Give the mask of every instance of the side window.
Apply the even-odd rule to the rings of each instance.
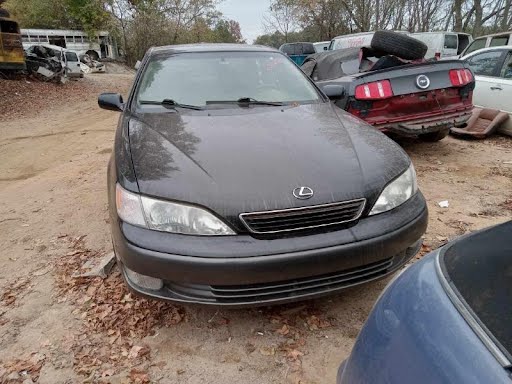
[[[501,77],[512,80],[512,52],[509,52],[509,53],[502,69],[501,73]]]
[[[485,48],[486,42],[486,38],[481,38],[483,39],[477,39],[472,42],[465,53],[466,54],[468,54],[475,51],[480,49]]]
[[[7,20],[0,20],[0,32],[5,33],[18,33],[18,25],[16,22]]]
[[[509,36],[507,35],[505,36],[501,36],[493,37],[491,40],[490,45],[491,47],[496,46],[504,46],[508,44]]]
[[[67,62],[68,61],[73,62],[77,62],[79,61],[77,56],[76,53],[72,52],[66,52],[65,54]]]
[[[444,44],[444,48],[447,49],[457,49],[458,47],[458,40],[457,35],[451,35],[447,34],[446,36],[445,34]]]
[[[489,76],[496,76],[498,69],[498,65],[500,64],[500,60],[503,54],[503,51],[491,51],[477,54],[470,58],[467,62],[472,70],[476,75]]]

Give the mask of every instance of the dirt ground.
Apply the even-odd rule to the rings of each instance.
[[[349,354],[358,332],[387,280],[348,290],[337,296],[314,301],[262,309],[227,310],[194,306],[180,306],[139,299],[126,292],[116,269],[106,280],[71,277],[86,260],[103,256],[111,251],[106,196],[106,168],[112,146],[118,114],[97,109],[96,96],[101,90],[126,92],[132,79],[130,73],[87,76],[81,91],[75,84],[80,96],[54,101],[54,90],[48,104],[38,99],[37,110],[26,104],[9,107],[9,113],[0,115],[0,382],[79,383],[85,382],[140,383],[334,383],[338,365]],[[512,138],[495,137],[485,141],[464,141],[448,138],[439,143],[402,142],[417,168],[420,187],[429,202],[430,222],[425,238],[422,254],[443,244],[454,237],[509,219],[512,208]],[[438,202],[449,201],[449,208],[440,208]]]

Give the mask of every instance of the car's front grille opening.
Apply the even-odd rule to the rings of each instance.
[[[240,214],[240,219],[251,232],[257,234],[269,234],[310,229],[329,226],[346,223],[357,220],[361,215],[365,206],[366,200],[363,198],[344,202],[306,207],[262,212],[246,213]]]
[[[182,284],[171,282],[166,282],[166,288],[176,295],[206,301],[216,302],[220,304],[239,303],[253,303],[291,298],[291,297],[326,292],[351,286],[381,277],[388,273],[393,264],[393,257],[381,261],[336,273],[291,280],[260,284],[240,285],[204,285]]]

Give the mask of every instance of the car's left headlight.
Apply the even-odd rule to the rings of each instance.
[[[234,235],[235,233],[225,224],[219,219],[210,213],[202,209],[192,206],[164,201],[154,199],[142,196],[141,199],[148,227],[155,230],[160,231],[184,234],[197,235]]]
[[[125,222],[133,225],[158,231],[182,234],[207,236],[226,235],[235,235],[235,232],[226,224],[211,213],[201,208],[185,204],[160,200],[133,193],[126,190],[118,184],[116,186],[116,205],[117,213],[120,219]]]
[[[385,212],[395,208],[402,204],[411,198],[418,190],[416,177],[416,173],[412,162],[408,169],[401,175],[385,187],[369,214],[369,215],[373,215]]]

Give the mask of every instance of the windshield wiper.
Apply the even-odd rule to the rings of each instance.
[[[165,99],[161,101],[142,100],[138,102],[143,105],[161,105],[167,108],[177,108],[175,107],[194,110],[203,110],[204,108],[200,106],[191,105],[178,103],[175,101],[171,99]]]
[[[217,104],[238,104],[243,106],[256,105],[278,106],[282,106],[286,104],[282,102],[260,101],[250,97],[242,97],[235,101],[235,100],[229,101],[231,100],[221,101],[208,101],[207,100],[206,105]]]

